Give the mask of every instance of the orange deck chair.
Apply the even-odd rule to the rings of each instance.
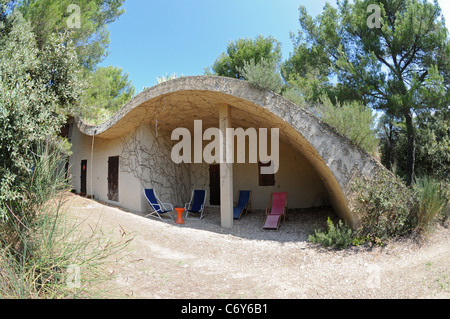
[[[271,194],[270,205],[270,212],[266,206],[266,217],[265,222],[263,226],[264,229],[278,229],[282,218],[286,219],[285,218],[287,211],[287,192],[277,192]]]

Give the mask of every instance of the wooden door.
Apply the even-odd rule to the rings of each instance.
[[[214,164],[209,166],[210,188],[210,205],[220,205],[220,165],[218,164]]]
[[[82,160],[81,163],[81,178],[80,193],[85,195],[87,191],[86,187],[87,177],[87,160]]]
[[[118,201],[119,199],[119,189],[118,185],[119,171],[119,156],[115,156],[113,157],[109,157],[108,160],[108,193],[107,195],[109,200],[114,201]]]

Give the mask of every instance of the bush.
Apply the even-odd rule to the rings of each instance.
[[[305,99],[301,95],[297,89],[292,87],[288,87],[290,88],[286,88],[282,93],[283,97],[289,100],[297,105],[302,108],[306,109],[306,104]]]
[[[327,231],[314,230],[314,235],[310,235],[308,238],[309,241],[313,243],[318,243],[326,247],[330,247],[332,246],[338,249],[342,249],[348,247],[352,242],[353,233],[351,229],[344,223],[340,219],[337,225],[334,225],[333,221],[328,216],[327,225]]]
[[[281,76],[277,70],[276,60],[269,60],[261,57],[261,61],[257,63],[253,60],[244,62],[244,67],[238,70],[246,80],[253,84],[262,88],[270,90],[276,93],[280,93],[282,88],[282,81]]]
[[[447,218],[449,213],[448,211],[449,193],[448,187],[445,183],[429,177],[425,176],[420,178],[416,179],[414,186],[418,198],[417,211],[416,209],[417,217],[417,229],[425,231],[429,230],[433,223],[440,214],[445,218]]]
[[[62,208],[67,187],[65,180],[61,154],[52,143],[39,145],[38,152],[34,155],[35,165],[30,178],[25,197],[26,201],[9,202],[10,204],[2,203],[1,207],[8,212],[0,226],[0,231],[2,235],[0,239],[0,298],[40,298],[91,297],[98,294],[94,285],[108,276],[101,274],[101,267],[110,255],[125,246],[128,242],[113,242],[104,236],[98,236],[94,228],[91,236],[86,236],[79,232],[77,226],[66,222]],[[70,273],[76,269],[80,275],[79,281],[70,281],[70,275],[76,280],[76,274]]]
[[[66,34],[55,34],[50,37],[42,50],[38,50],[31,25],[25,21],[19,12],[15,12],[6,19],[5,23],[0,23],[0,202],[7,212],[14,210],[14,206],[27,201],[27,190],[33,165],[33,154],[36,154],[37,144],[45,140],[50,136],[56,136],[67,119],[68,110],[75,111],[75,106],[79,100],[82,88],[81,74],[76,61],[76,53]],[[6,218],[5,211],[0,211],[0,218]]]
[[[354,208],[354,212],[359,215],[363,226],[359,231],[361,236],[368,236],[374,241],[384,240],[393,237],[403,235],[411,231],[417,225],[417,219],[414,212],[417,200],[413,191],[398,177],[386,171],[382,171],[374,178],[370,181],[355,179],[352,189],[356,193],[358,204]]]
[[[371,155],[377,155],[379,141],[376,135],[375,126],[375,117],[370,108],[366,107],[360,103],[356,102],[344,103],[342,105],[338,102],[336,106],[332,104],[328,97],[323,97],[320,104],[316,106],[316,110],[319,116],[323,121],[336,129],[341,134],[345,136],[355,144],[363,149]]]

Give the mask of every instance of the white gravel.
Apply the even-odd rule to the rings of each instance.
[[[321,248],[308,242],[307,238],[316,228],[325,227],[327,216],[333,216],[330,211],[320,210],[289,212],[287,221],[277,231],[263,230],[264,212],[256,211],[244,216],[229,229],[221,228],[218,208],[208,209],[206,216],[200,221],[188,220],[181,226],[168,219],[162,221],[112,207],[71,194],[67,205],[69,214],[92,226],[98,224],[107,232],[111,232],[119,238],[124,232],[134,238],[126,249],[116,256],[108,269],[114,285],[123,297],[154,298],[267,298],[446,298],[450,297],[449,277],[450,273],[450,230],[440,225],[428,239],[420,244],[413,240],[405,239],[389,243],[383,247],[355,247],[340,251]]]

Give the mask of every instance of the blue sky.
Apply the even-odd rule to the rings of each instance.
[[[298,19],[299,15],[298,8],[301,4],[307,8],[310,15],[315,16],[321,12],[326,0],[189,0],[126,0],[124,6],[126,12],[115,22],[109,25],[110,37],[109,56],[100,64],[103,66],[110,65],[122,67],[128,74],[138,94],[144,86],[155,86],[157,77],[174,73],[187,75],[203,75],[205,67],[209,67],[220,54],[225,51],[228,42],[241,38],[253,38],[260,34],[276,38],[282,45],[283,60],[289,57],[292,47],[290,32],[298,33],[299,25]],[[439,0],[449,26],[450,0]],[[336,0],[328,0],[334,6]]]

